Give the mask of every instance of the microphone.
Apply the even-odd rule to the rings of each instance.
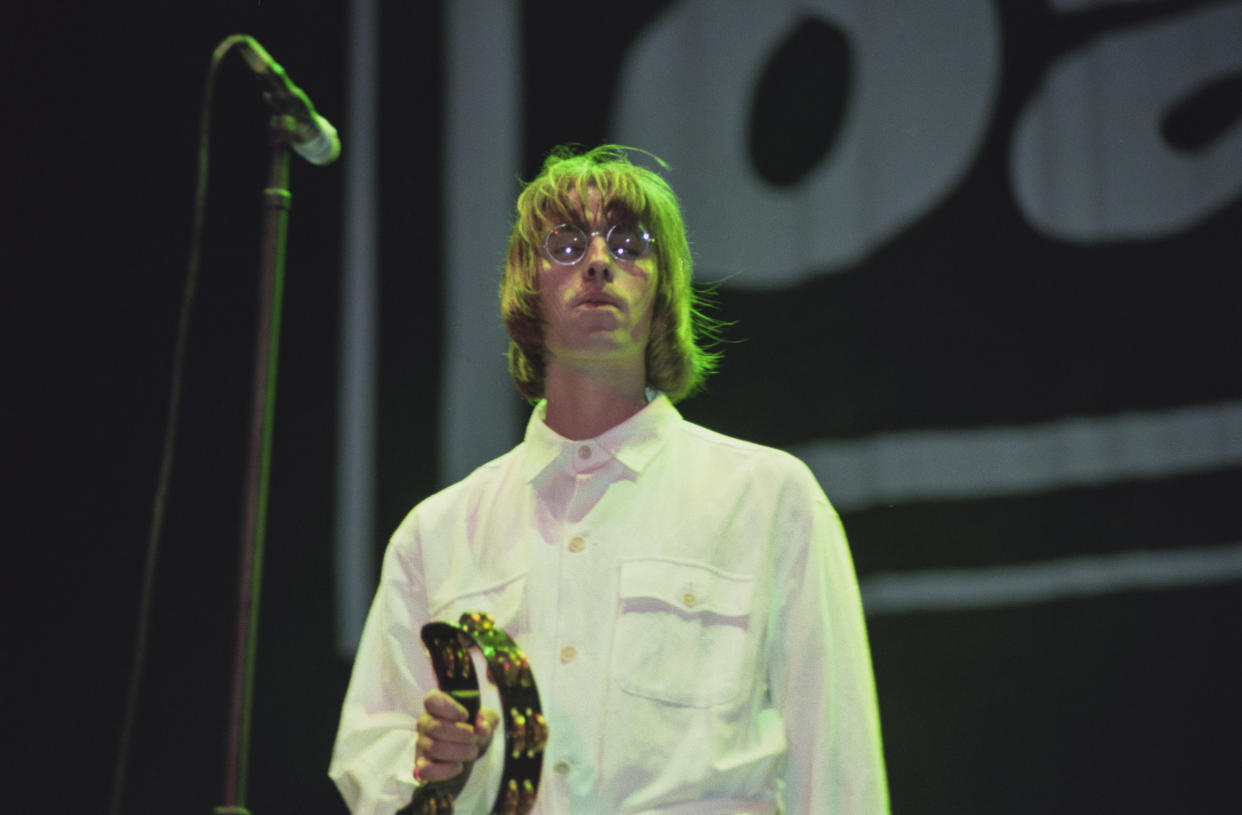
[[[290,81],[283,68],[251,37],[242,35],[238,43],[242,57],[265,87],[263,96],[275,112],[293,117],[295,124],[291,144],[293,150],[311,163],[320,166],[329,164],[339,157],[340,144],[336,129],[316,111],[308,96]]]

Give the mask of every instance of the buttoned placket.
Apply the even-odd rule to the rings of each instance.
[[[533,628],[542,632],[539,663],[534,668],[551,729],[540,797],[540,811],[548,815],[569,815],[591,802],[591,791],[603,775],[599,742],[584,736],[603,732],[610,713],[606,703],[613,630],[610,621],[616,616],[619,564],[627,545],[616,537],[631,528],[615,514],[624,494],[639,475],[633,464],[641,466],[651,455],[651,447],[634,447],[631,442],[651,443],[649,434],[636,434],[633,427],[602,441],[556,439],[539,428],[538,456],[546,463],[532,477],[542,504],[537,562],[532,564],[531,605],[540,611],[532,617]]]
[[[561,502],[562,515],[555,533],[555,545],[548,547],[555,574],[555,604],[549,622],[556,635],[545,672],[548,677],[546,694],[563,711],[565,720],[586,723],[602,715],[602,691],[607,639],[592,628],[604,614],[600,604],[608,604],[608,572],[592,528],[592,514],[623,466],[595,441],[570,442],[558,457]],[[596,745],[577,742],[571,733],[562,733],[559,739],[553,736],[545,761],[546,783],[557,788],[557,795],[549,795],[544,807],[550,812],[561,812],[559,804],[571,800],[570,789],[581,789],[588,779],[581,773],[596,774]],[[584,696],[583,688],[593,689]],[[584,727],[587,733],[595,728]]]

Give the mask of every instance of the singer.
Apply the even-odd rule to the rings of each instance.
[[[520,195],[500,290],[501,312],[510,337],[509,368],[519,393],[536,403],[521,444],[413,508],[391,539],[346,696],[329,773],[354,813],[395,813],[409,802],[416,784],[450,777],[477,757],[456,812],[482,813],[503,759],[495,711],[482,711],[475,722],[437,688],[418,633],[429,620],[455,620],[464,610],[485,610],[526,651],[536,676],[550,733],[535,812],[562,815],[649,813],[680,815],[888,813],[888,799],[869,649],[852,561],[838,516],[805,465],[786,453],[715,433],[683,419],[674,404],[700,387],[718,359],[706,346],[714,330],[692,285],[692,261],[677,198],[661,175],[630,162],[625,148],[608,145],[582,153],[558,148]]]

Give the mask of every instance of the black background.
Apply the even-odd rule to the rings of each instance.
[[[104,811],[108,802],[130,661],[189,234],[201,85],[212,48],[228,33],[252,33],[339,127],[346,111],[346,3],[268,0],[181,4],[28,3],[11,12],[7,51],[9,171],[6,316],[12,548],[8,706],[12,812]],[[685,415],[726,432],[776,445],[910,427],[964,427],[1238,399],[1236,246],[1242,201],[1173,238],[1097,249],[1059,245],[1026,228],[1009,197],[1003,150],[1019,108],[1054,54],[1137,11],[1058,20],[1042,2],[1002,3],[1006,88],[976,168],[945,202],[854,271],[770,295],[721,291],[720,313],[738,321],[724,367],[707,394],[684,404]],[[1212,587],[1111,595],[1006,609],[873,617],[870,624],[895,812],[1218,812],[1232,796],[1238,756],[1239,595],[1236,581]],[[266,114],[254,83],[235,56],[226,61],[217,84],[207,250],[191,340],[185,401],[125,812],[206,812],[220,802],[254,305]],[[343,174],[352,135],[343,128],[344,160],[323,170],[296,163],[249,800],[252,813],[344,811],[325,773],[349,666],[334,650],[331,554]],[[441,324],[441,211],[442,9],[439,3],[381,3],[381,364],[377,521],[384,535],[412,504],[438,486],[435,448]],[[1238,542],[1242,472],[1237,469],[1003,499],[879,507],[845,514],[860,572],[1021,562],[1065,555]],[[575,10],[576,29],[591,32],[598,71],[574,70],[553,88],[559,7],[524,3],[524,177],[555,142],[605,140],[614,66],[634,35],[666,3],[632,3],[622,15]],[[556,105],[568,93],[580,102],[569,124]],[[803,376],[810,353],[825,382]],[[1157,3],[1142,14],[1195,6]],[[1096,267],[1087,284],[1073,269]],[[829,143],[834,123],[817,123]]]

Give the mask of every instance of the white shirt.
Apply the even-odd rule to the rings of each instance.
[[[739,813],[887,813],[888,802],[873,679],[856,578],[838,517],[805,465],[786,453],[724,436],[685,421],[667,399],[661,396],[628,420],[595,439],[576,442],[558,436],[543,423],[546,405],[537,406],[521,445],[415,507],[398,528],[385,555],[380,585],[360,643],[329,772],[354,813],[392,813],[410,801],[415,731],[425,693],[436,684],[418,632],[429,619],[456,622],[463,611],[488,611],[530,658],[549,729],[536,814],[646,813],[732,815]],[[459,813],[486,812],[503,757],[500,728],[487,755],[477,762],[456,809]]]

